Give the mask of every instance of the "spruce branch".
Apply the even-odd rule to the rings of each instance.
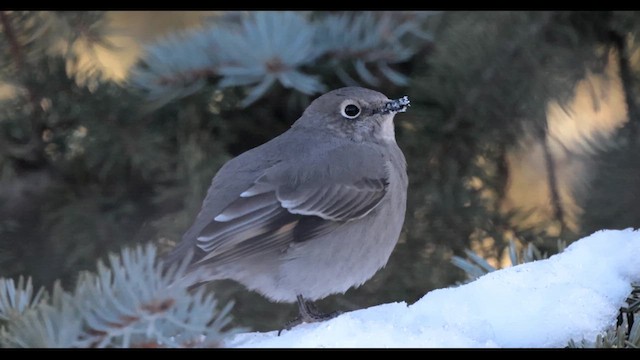
[[[451,260],[452,264],[464,271],[467,277],[467,281],[472,281],[486,274],[498,269],[491,265],[480,255],[468,249],[464,251],[469,260],[463,258],[459,256],[453,256]],[[518,252],[516,241],[510,240],[508,249],[510,261],[512,266],[548,258],[550,255],[546,253],[542,253],[533,243],[529,243]],[[558,239],[557,246],[558,252],[562,252],[566,247],[566,242]]]
[[[77,307],[71,295],[63,291],[59,283],[55,283],[51,301],[42,303],[24,312],[20,317],[13,319],[8,324],[0,333],[0,344],[4,347],[39,348],[64,348],[81,347],[83,334],[82,327],[82,320],[77,313]]]
[[[640,285],[634,285],[630,295],[626,300],[627,306],[623,306],[619,311],[618,321],[615,326],[598,335],[595,340],[582,339],[579,343],[573,340],[569,341],[567,347],[572,348],[640,348],[640,321],[633,321],[636,317],[640,316]]]
[[[496,52],[497,57],[491,63],[482,73],[478,83],[466,92],[466,94],[461,103],[457,106],[455,111],[446,122],[446,129],[451,131],[457,128],[459,124],[467,115],[470,110],[474,108],[476,103],[482,99],[483,94],[487,93],[489,87],[494,86],[495,80],[504,70],[519,54],[523,48],[527,47],[532,40],[540,36],[550,25],[553,19],[552,12],[545,12],[540,20],[531,26],[527,31],[503,45],[504,50],[500,52]]]
[[[628,120],[625,126],[627,129],[629,142],[633,144],[637,140],[638,128],[638,124],[640,121],[640,110],[635,102],[636,96],[634,88],[634,80],[628,52],[626,44],[627,40],[625,36],[616,31],[612,30],[609,33],[609,37],[612,44],[616,51],[617,58],[619,65],[619,72],[626,103]]]
[[[164,271],[162,263],[156,260],[157,252],[153,245],[124,250],[118,255],[109,255],[108,266],[100,261],[96,273],[82,273],[74,290],[65,292],[57,283],[50,299],[43,300],[42,292],[33,295],[30,282],[19,281],[18,287],[10,280],[0,279],[3,291],[0,295],[0,315],[7,323],[0,333],[0,345],[11,347],[211,347],[220,345],[224,329],[230,322],[229,314],[231,303],[219,309],[217,302],[211,294],[206,294],[204,287],[190,293],[185,282],[188,259]]]
[[[640,321],[634,321],[640,314],[640,285],[633,285],[631,293],[626,300],[626,305],[620,308],[616,326],[611,328],[599,335],[593,340],[582,339],[579,343],[571,339],[566,347],[575,348],[636,348],[640,347]],[[472,281],[484,275],[497,269],[489,264],[479,255],[469,250],[465,250],[468,260],[458,256],[453,256],[451,260],[452,264],[464,271],[467,277],[467,281]],[[518,252],[514,241],[510,241],[509,248],[509,255],[512,266],[548,258],[549,254],[543,253],[534,245],[530,243]],[[558,253],[564,251],[566,245],[565,241],[557,240]]]
[[[30,84],[25,82],[20,85],[25,89],[32,113],[28,120],[30,131],[29,139],[26,144],[16,145],[8,141],[2,141],[0,149],[6,151],[14,158],[29,161],[37,161],[41,156],[44,145],[41,139],[41,133],[42,127],[39,117],[39,103],[40,99],[35,88]],[[7,11],[0,11],[0,21],[4,35],[9,46],[16,72],[18,76],[24,78],[26,73],[30,71],[25,61],[23,46],[19,41],[12,24],[12,20]]]
[[[8,43],[9,47],[17,68],[19,72],[24,65],[24,60],[22,52],[21,47],[14,33],[7,11],[0,11],[0,22],[2,25],[3,32]]]
[[[42,301],[46,299],[46,293],[42,287],[35,294],[31,278],[26,279],[21,276],[16,284],[12,279],[0,279],[0,320],[5,321],[10,321],[19,317],[26,311],[36,306]]]
[[[201,89],[212,81],[217,88],[248,87],[246,96],[240,105],[247,106],[264,96],[273,85],[278,84],[305,94],[316,94],[327,90],[320,76],[312,73],[328,67],[349,85],[356,81],[346,74],[345,67],[349,67],[367,84],[379,84],[382,77],[397,85],[406,85],[409,79],[389,66],[409,60],[431,37],[421,29],[424,18],[433,14],[428,12],[411,15],[390,12],[336,13],[321,14],[313,17],[307,12],[257,12],[220,17],[218,21],[198,29],[167,37],[162,41],[147,47],[142,62],[132,70],[130,84],[144,92],[150,100],[161,104],[192,93]]]

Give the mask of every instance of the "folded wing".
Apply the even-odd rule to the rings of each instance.
[[[366,165],[354,173],[351,162],[359,159],[352,159],[341,166],[337,166],[329,161],[332,157],[327,157],[327,161],[317,160],[313,164],[313,168],[280,164],[268,169],[247,189],[213,218],[197,237],[197,246],[207,254],[198,261],[222,263],[233,261],[237,259],[279,249],[284,249],[291,243],[309,241],[334,230],[348,222],[364,217],[379,204],[387,192],[388,180],[385,161],[380,162],[376,165]],[[355,151],[356,155],[364,156],[363,160],[367,161],[367,153]]]

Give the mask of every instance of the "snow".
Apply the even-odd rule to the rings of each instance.
[[[431,291],[414,304],[390,303],[350,312],[325,322],[300,325],[277,336],[277,331],[237,334],[225,342],[227,347],[272,348],[397,347],[565,347],[571,338],[578,343],[583,339],[593,342],[598,334],[615,325],[618,311],[632,291],[631,284],[640,282],[640,232],[628,229],[599,231],[570,245],[564,252],[546,259],[495,271],[465,285]]]

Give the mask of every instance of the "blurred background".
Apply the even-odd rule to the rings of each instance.
[[[396,118],[396,139],[406,155],[410,182],[407,214],[401,239],[386,267],[360,288],[325,299],[319,305],[324,311],[349,310],[395,301],[413,302],[432,289],[450,286],[464,279],[464,273],[451,264],[451,257],[471,248],[495,267],[509,266],[507,249],[511,241],[519,248],[531,243],[550,255],[558,251],[558,239],[570,242],[595,231],[640,226],[640,170],[638,135],[639,16],[637,12],[239,12],[189,11],[45,12],[0,11],[0,277],[32,276],[36,284],[50,287],[57,280],[71,287],[81,270],[95,270],[96,260],[125,246],[153,242],[166,252],[174,246],[196,215],[212,178],[223,162],[284,132],[314,98],[325,91],[347,85],[359,85],[375,89],[394,99],[408,94],[412,107]],[[234,300],[234,324],[261,330],[278,329],[298,312],[294,305],[274,304],[230,281],[208,285],[223,302]]]

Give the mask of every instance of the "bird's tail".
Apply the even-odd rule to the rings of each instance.
[[[186,286],[192,288],[206,282],[223,278],[219,273],[214,271],[210,268],[197,262],[204,256],[204,252],[194,246],[184,239],[171,251],[162,257],[160,259],[163,272],[166,274],[171,271],[175,271],[175,282],[182,286]]]

